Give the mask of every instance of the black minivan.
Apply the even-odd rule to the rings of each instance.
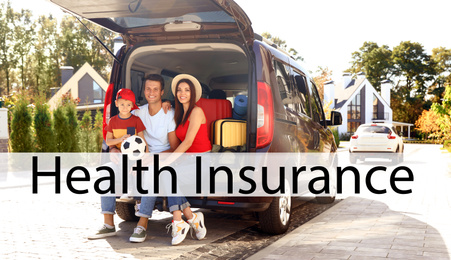
[[[138,106],[146,103],[143,93],[143,78],[152,72],[164,76],[166,89],[164,98],[170,100],[174,99],[169,88],[172,79],[178,74],[185,73],[193,75],[201,82],[203,91],[201,100],[211,101],[216,98],[213,93],[220,90],[224,95],[230,111],[217,112],[225,118],[236,115],[237,103],[235,99],[244,96],[247,100],[244,114],[238,119],[245,124],[240,152],[278,152],[301,153],[312,152],[333,153],[337,150],[332,133],[326,126],[341,124],[341,114],[332,112],[330,121],[326,119],[317,89],[311,77],[290,55],[260,36],[254,33],[249,19],[243,10],[232,0],[123,0],[119,1],[91,0],[70,1],[66,0],[49,0],[72,13],[120,34],[125,44],[116,55],[111,74],[110,83],[105,102],[105,110],[106,120],[118,113],[113,101],[118,90],[122,88],[132,89],[136,96]],[[291,211],[291,196],[279,197],[219,197],[189,198],[192,207],[258,212],[262,230],[272,234],[284,233],[289,226]],[[133,203],[120,202],[117,206],[118,215],[125,219],[132,219],[134,215]],[[332,194],[328,197],[316,198],[321,202],[333,202],[336,195]]]

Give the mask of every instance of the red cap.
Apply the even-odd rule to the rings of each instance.
[[[123,88],[125,89],[121,89],[117,92],[116,99],[117,100],[121,99],[125,99],[133,102],[133,106],[132,110],[137,109],[139,109],[135,102],[135,95],[132,90]]]

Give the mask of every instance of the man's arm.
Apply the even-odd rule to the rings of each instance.
[[[175,133],[175,131],[173,131],[168,133],[168,140],[171,148],[165,151],[162,152],[172,152],[179,146],[180,142]]]

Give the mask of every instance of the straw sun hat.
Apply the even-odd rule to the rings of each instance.
[[[195,88],[196,98],[195,102],[197,102],[201,97],[202,93],[202,89],[201,85],[197,79],[191,75],[187,74],[179,74],[172,80],[172,84],[171,86],[173,95],[177,98],[176,95],[176,87],[179,81],[183,79],[187,79],[193,83]]]

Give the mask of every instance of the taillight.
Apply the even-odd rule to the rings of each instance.
[[[114,87],[114,83],[111,83],[108,87],[107,91],[106,92],[104,102],[103,121],[103,134],[104,140],[106,140],[107,128],[108,123],[110,118],[111,104]]]
[[[396,139],[396,136],[390,135],[391,134],[387,135],[387,138],[390,139]]]
[[[217,204],[224,205],[233,205],[236,203],[234,202],[230,202],[222,201],[218,201]]]
[[[354,135],[350,137],[353,139],[358,139],[358,135]]]
[[[274,112],[273,99],[271,90],[270,86],[263,82],[258,82],[257,85],[258,90],[257,119],[257,143],[256,147],[261,148],[265,147],[271,143],[273,138],[274,124]]]

